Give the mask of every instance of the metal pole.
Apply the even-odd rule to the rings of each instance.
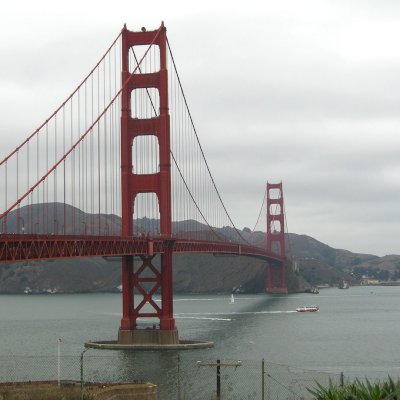
[[[340,387],[344,387],[344,374],[345,373],[341,372],[340,377]]]
[[[262,397],[261,395],[262,400],[265,400],[265,362],[263,357],[262,362],[262,393]]]
[[[83,374],[83,356],[85,352],[89,350],[89,348],[85,348],[81,353],[80,360],[80,400],[83,400],[83,391],[84,387]]]
[[[61,339],[59,338],[57,342],[57,373],[58,383],[58,387],[60,387],[60,347]]]
[[[58,387],[60,387],[60,344],[58,340],[57,355],[57,373]]]
[[[178,400],[182,399],[181,398],[180,389],[180,356],[178,352],[177,361],[177,383],[178,387],[177,388]]]
[[[221,380],[220,382],[221,375],[220,371],[221,367],[233,367],[236,369],[237,367],[242,365],[242,362],[239,360],[235,362],[225,363],[220,363],[222,362],[218,359],[215,363],[204,363],[201,361],[197,361],[197,366],[200,367],[216,367],[217,371],[217,392],[216,399],[220,399],[221,397]]]
[[[218,358],[217,363],[217,399],[220,399],[221,393],[220,376],[220,361]]]

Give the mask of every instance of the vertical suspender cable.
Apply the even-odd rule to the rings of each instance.
[[[54,173],[54,178],[53,193],[52,198],[54,199],[53,212],[53,233],[58,235],[57,206],[58,208],[57,202],[57,170],[55,170]],[[54,157],[56,160],[58,155],[57,152],[57,116],[56,114],[55,119],[54,142],[55,142],[54,147]]]

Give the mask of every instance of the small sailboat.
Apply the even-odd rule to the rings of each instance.
[[[232,293],[231,296],[230,304],[234,304],[235,300],[234,301],[234,296]]]
[[[343,280],[339,283],[339,284],[338,288],[341,289],[349,289],[349,283],[347,281]]]

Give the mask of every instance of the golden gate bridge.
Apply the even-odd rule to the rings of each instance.
[[[266,247],[254,246],[234,224],[217,188],[206,159],[189,109],[163,23],[158,30],[129,31],[125,26],[95,66],[64,102],[30,135],[0,162],[0,262],[103,256],[120,256],[122,260],[122,282],[123,294],[122,317],[118,337],[119,344],[151,343],[158,344],[179,344],[179,337],[173,314],[172,266],[174,253],[204,253],[255,257],[265,260],[268,276],[265,289],[271,293],[287,293],[286,280],[285,224],[282,184],[267,183],[265,198],[267,211]],[[139,320],[157,321],[151,333],[141,328]],[[159,292],[162,298],[160,304],[154,300]]]

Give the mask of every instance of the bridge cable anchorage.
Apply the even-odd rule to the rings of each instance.
[[[175,72],[181,92],[189,117],[196,139],[204,161],[211,180],[214,188],[222,206],[228,218],[237,234],[244,242],[249,243],[243,236],[237,228],[234,223],[228,212],[219,192],[219,191],[216,185],[210,169],[207,161],[196,130],[195,126],[188,104],[183,88],[174,58],[172,52],[170,44],[167,37],[167,44]]]
[[[90,126],[71,146],[67,151],[63,148],[63,154],[53,166],[34,184],[25,191],[23,195],[19,196],[17,183],[17,199],[5,211],[0,214],[0,220],[2,220],[16,207],[20,205],[22,201],[26,199],[41,183],[47,180],[47,179],[67,158],[87,136],[91,133],[90,138],[94,135],[93,131],[95,127],[98,127],[99,122],[121,94],[122,90],[126,88],[132,78],[133,72],[119,90],[111,99],[107,106],[103,110],[95,120],[93,114],[93,107],[92,110],[92,120],[94,120]],[[20,146],[8,157],[5,158],[3,162],[7,162],[13,154],[16,154],[18,160],[18,155],[22,146],[29,143],[30,138],[34,136],[39,131],[37,130]],[[143,55],[140,61],[141,64],[151,47],[157,39],[162,29],[160,28],[154,38],[153,41],[147,50]],[[58,111],[63,110],[67,100],[65,100],[52,116],[57,120],[57,115]],[[74,95],[80,87],[86,82],[89,77],[93,78],[92,71],[73,93]],[[55,135],[55,141],[54,146],[56,156],[57,154],[57,135]],[[57,176],[55,173],[54,178],[54,183],[56,189],[57,187]],[[57,204],[57,190],[55,190],[55,201]],[[17,182],[19,177],[18,168],[18,161],[17,163]],[[95,71],[101,61],[91,70]],[[114,45],[121,34],[119,34],[117,38],[113,43]],[[49,120],[46,120],[42,127],[46,125]],[[109,51],[100,59],[103,60]],[[139,68],[140,64],[136,67],[134,72]],[[91,178],[91,184],[93,184],[93,175]],[[55,133],[57,133],[57,125],[56,123]],[[63,139],[63,147],[64,147],[65,136]],[[65,117],[65,111],[63,111],[63,117]],[[92,97],[93,95],[93,84],[92,86]],[[29,168],[29,162],[26,167]],[[67,99],[70,100],[72,95]],[[54,214],[56,210],[54,206]],[[57,225],[57,233],[59,227]],[[100,79],[98,73],[98,80]]]

